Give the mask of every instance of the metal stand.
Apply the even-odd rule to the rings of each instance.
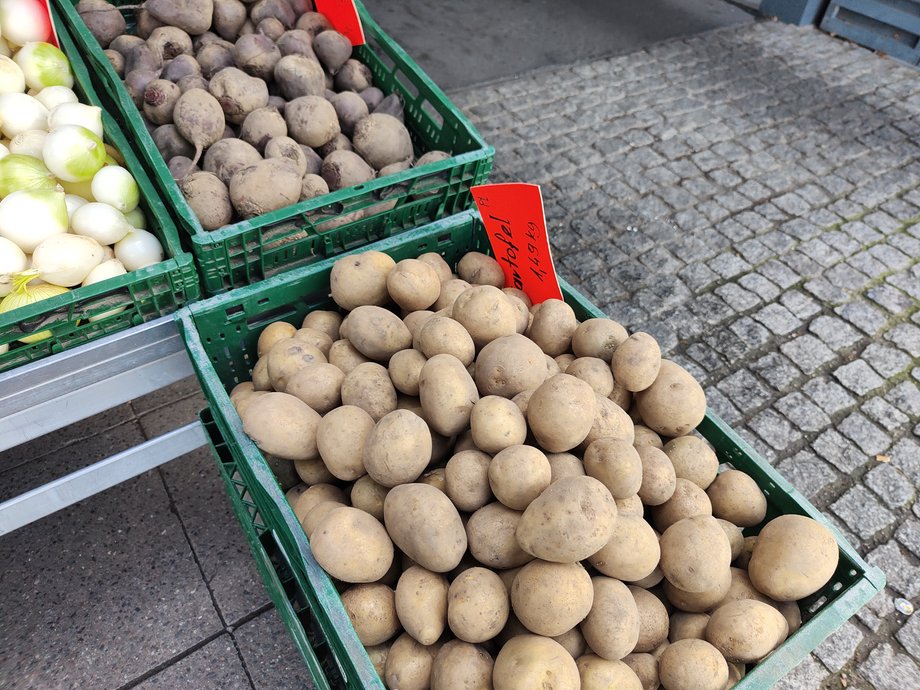
[[[176,382],[192,374],[192,366],[172,317],[164,317],[45,359],[0,374],[0,450],[5,450]],[[0,536],[127,480],[204,445],[206,441],[205,431],[199,422],[194,422],[50,482],[0,504]]]

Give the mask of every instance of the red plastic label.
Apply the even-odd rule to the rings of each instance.
[[[50,0],[43,0],[42,5],[48,17],[48,22],[51,28],[51,35],[48,40],[48,42],[59,48],[60,46],[53,20],[51,16],[50,5]]]
[[[539,185],[520,183],[505,183],[474,186],[471,191],[488,234],[494,255],[504,270],[507,286],[523,290],[535,305],[551,298],[563,299],[558,282],[549,245],[541,191]]]
[[[361,45],[366,42],[359,15],[353,0],[315,0],[316,10],[326,17],[335,30],[347,37],[351,42],[353,46]]]

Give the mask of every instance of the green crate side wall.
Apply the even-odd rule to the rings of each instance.
[[[242,430],[225,389],[247,378],[254,362],[248,353],[254,351],[258,334],[264,325],[278,319],[289,319],[298,323],[309,310],[328,306],[328,273],[333,262],[329,261],[309,271],[301,271],[267,281],[263,288],[246,289],[193,305],[190,309],[200,348],[198,354],[208,358],[211,387],[204,387],[219,422],[223,416],[228,423],[221,433],[235,434],[240,443],[238,451],[250,462],[265,466],[259,452],[248,438],[237,436]],[[884,578],[878,569],[869,567],[826,519],[728,427],[712,413],[708,413],[698,430],[715,446],[721,462],[728,462],[751,475],[766,492],[770,509],[768,519],[781,512],[806,514],[829,526],[837,539],[840,551],[840,566],[825,590],[803,601],[805,625],[779,649],[755,667],[738,688],[744,690],[767,688],[793,667],[885,585]],[[489,250],[474,213],[469,212],[408,234],[377,243],[372,249],[392,254],[397,260],[428,251],[437,251],[455,259],[468,250]],[[566,297],[580,319],[606,316],[563,280]],[[279,506],[282,513],[290,508]]]
[[[157,192],[114,118],[103,108],[102,118],[105,140],[120,152],[139,187],[149,230],[161,241],[167,258],[157,264],[46,300],[0,315],[0,344],[9,344],[26,334],[50,330],[53,336],[37,343],[18,345],[0,356],[0,371],[7,370],[171,312],[200,296],[199,281],[191,255],[182,250],[178,235],[169,216],[159,203]],[[77,48],[53,9],[61,47],[68,56],[74,76],[74,89],[84,102],[100,106],[100,100]],[[117,314],[106,315],[93,322],[77,323],[88,315],[103,315],[118,309],[125,309]]]
[[[324,258],[341,246],[351,246],[360,237],[364,243],[461,211],[471,204],[470,187],[485,182],[491,172],[494,153],[463,114],[402,50],[386,35],[359,4],[369,46],[361,46],[357,52],[366,61],[378,83],[387,92],[394,90],[403,95],[408,124],[416,149],[445,149],[455,154],[453,158],[342,190],[212,232],[204,232],[175,183],[141,120],[140,115],[105,56],[73,8],[73,0],[56,0],[108,95],[135,133],[136,145],[153,172],[154,181],[169,200],[197,259],[205,291],[213,295],[232,287],[250,284],[279,270],[285,270]],[[342,232],[340,216],[379,204],[390,194],[398,207],[345,225],[349,236],[341,241],[323,236]]]

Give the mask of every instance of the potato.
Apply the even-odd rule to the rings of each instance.
[[[657,690],[660,686],[658,670],[658,662],[657,658],[650,654],[644,653],[631,653],[622,659],[622,662],[628,666],[636,674],[640,681],[642,690]]]
[[[472,284],[491,285],[497,288],[505,288],[505,277],[502,267],[496,259],[480,252],[471,251],[466,253],[460,260],[457,267],[457,272],[462,279]]]
[[[451,280],[453,275],[451,268],[442,255],[436,252],[428,252],[419,256],[418,260],[424,262],[435,270],[441,283]]]
[[[368,475],[364,475],[353,484],[350,493],[350,501],[353,507],[360,509],[370,514],[378,520],[383,521],[384,517],[384,502],[389,489],[378,484]]]
[[[576,626],[561,635],[557,635],[552,638],[566,649],[572,657],[576,659],[584,655],[587,651],[587,645],[579,628]],[[592,590],[592,598],[593,596],[593,588]]]
[[[242,416],[243,430],[262,451],[290,460],[308,460],[317,457],[316,434],[320,416],[303,402],[294,396],[279,392],[270,392],[253,399],[245,409]]]
[[[572,308],[562,300],[556,299],[547,299],[537,307],[528,334],[531,339],[540,347],[543,352],[553,357],[560,355],[569,350],[572,338],[578,326],[577,318]]]
[[[385,666],[391,643],[389,643],[367,647],[365,649],[377,675],[382,679],[385,675]]]
[[[482,395],[497,395],[508,398],[512,398],[522,392],[535,389],[544,382],[543,368],[544,354],[534,342],[519,333],[496,339],[483,347],[476,360],[475,382]]]
[[[536,557],[544,560],[563,563],[571,563],[585,559],[600,550],[612,537],[616,519],[616,505],[607,488],[593,477],[567,477],[550,485],[526,508],[516,531],[517,540],[522,549]]]
[[[708,611],[721,603],[725,598],[730,589],[733,580],[731,570],[726,570],[721,573],[715,586],[702,592],[690,592],[679,589],[666,580],[663,584],[663,591],[669,602],[682,611],[693,613]]]
[[[479,398],[475,383],[460,360],[450,354],[438,354],[428,360],[423,367],[419,379],[419,395],[426,419],[432,430],[445,436],[452,436],[464,430],[468,426],[473,407]]]
[[[333,300],[342,308],[349,311],[363,305],[373,305],[380,306],[386,304],[389,298],[387,287],[387,275],[397,264],[391,257],[381,252],[371,250],[343,257],[334,262],[330,275],[330,287]]]
[[[316,457],[308,460],[295,460],[293,464],[296,473],[302,481],[309,485],[333,482],[336,478],[330,473],[320,457]],[[271,459],[275,456],[266,455],[266,461],[272,466]]]
[[[613,390],[613,376],[609,365],[600,358],[590,357],[582,357],[571,362],[563,371],[588,383],[597,394],[605,397],[610,395]]]
[[[591,318],[579,324],[574,333],[571,342],[572,350],[576,357],[597,357],[608,363],[610,362],[614,351],[628,336],[624,327],[617,322],[606,318]]]
[[[387,641],[399,631],[400,625],[396,612],[394,591],[386,585],[375,583],[371,584],[359,584],[348,588],[341,596],[344,607],[355,629],[356,634],[363,645],[368,646],[380,644]]]
[[[466,524],[466,529],[470,552],[479,563],[494,569],[507,569],[520,567],[534,558],[520,547],[515,535],[522,513],[511,509],[497,501],[488,504],[473,513]]]
[[[494,498],[490,487],[488,475],[491,458],[488,454],[475,450],[467,450],[455,454],[448,462],[444,470],[446,493],[459,510],[470,512],[475,511],[489,503]]]
[[[487,468],[489,485],[494,496],[505,505],[515,510],[523,510],[549,486],[551,481],[551,469],[544,453],[534,446],[514,445],[504,449],[494,456]]]
[[[529,401],[527,411],[528,424],[538,443],[546,452],[563,452],[574,448],[584,441],[591,429],[597,405],[595,393],[587,383],[567,374],[558,374],[546,380],[535,390]]]
[[[752,584],[748,574],[745,570],[735,567],[730,568],[731,578],[731,584],[725,596],[714,608],[735,601],[750,599],[762,602],[776,607],[777,603],[765,595],[759,592]]]
[[[386,659],[385,670],[383,677],[387,688],[398,688],[402,690],[427,690],[430,686],[433,662],[440,648],[437,644],[428,646],[422,645],[415,640],[407,633],[403,633],[392,644]]]
[[[591,609],[594,593],[590,575],[580,563],[567,564],[533,560],[523,566],[514,579],[511,589],[511,603],[515,614],[522,624],[531,632],[549,637],[560,635],[580,624]]]
[[[324,502],[333,501],[345,504],[345,498],[341,489],[331,484],[321,483],[306,487],[300,492],[292,506],[297,518],[302,521],[309,513],[313,508]]]
[[[640,515],[625,515],[620,513],[615,521],[613,533],[608,543],[587,559],[602,574],[628,582],[635,582],[649,576],[655,569],[660,559],[660,550],[657,536],[649,524]]]
[[[744,546],[744,537],[740,528],[732,523],[722,519],[716,518],[728,538],[731,546],[731,557],[733,562],[740,556]]]
[[[660,540],[661,554],[660,564],[666,579],[679,589],[689,592],[704,592],[717,586],[730,566],[731,547],[725,533],[712,516],[699,515],[682,519],[665,530]]]
[[[431,645],[438,641],[447,625],[448,583],[446,578],[441,574],[429,571],[419,566],[411,566],[401,574],[395,592],[395,608],[399,621],[408,634],[423,645]]]
[[[318,525],[325,517],[330,512],[340,507],[346,507],[346,504],[336,501],[323,501],[309,510],[301,521],[301,524],[307,537],[310,538]]]
[[[347,338],[360,353],[372,360],[386,362],[398,351],[411,347],[412,341],[411,333],[399,317],[392,312],[378,306],[359,306],[350,312],[346,322]]]
[[[347,340],[342,339],[333,342],[327,360],[348,375],[357,365],[371,361],[355,349],[353,345]]]
[[[446,309],[450,310],[460,294],[471,287],[470,283],[458,278],[453,278],[442,282],[440,294],[433,307],[434,310],[438,311]]]
[[[611,359],[611,369],[615,380],[628,391],[635,392],[645,390],[653,384],[659,372],[661,361],[661,352],[657,341],[649,334],[642,332],[635,332],[617,347]]]
[[[818,591],[830,580],[837,568],[839,551],[835,538],[828,528],[808,517],[797,515],[783,515],[768,522],[761,531],[755,543],[748,568],[750,579],[757,589],[777,601],[799,600]]]
[[[551,468],[551,483],[565,477],[582,476],[586,474],[583,463],[577,456],[570,453],[553,453],[546,456]]]
[[[467,548],[466,532],[456,508],[445,494],[431,486],[416,483],[399,485],[390,489],[384,502],[384,522],[393,541],[407,556],[420,565],[434,572],[448,572],[458,565]]]
[[[663,448],[665,453],[671,459],[677,477],[690,480],[705,491],[716,477],[719,464],[716,454],[708,443],[698,437],[687,435],[670,440]]]
[[[257,356],[260,358],[264,356],[278,340],[292,337],[297,330],[293,325],[283,321],[278,321],[270,324],[263,329],[259,336],[257,347]]]
[[[375,422],[396,409],[397,398],[396,391],[391,382],[386,368],[377,363],[367,362],[356,366],[346,374],[341,390],[342,405],[353,405],[359,407],[367,412]]]
[[[296,331],[293,337],[299,340],[307,343],[319,349],[327,359],[333,342],[329,335],[322,331],[308,327],[302,327]]]
[[[327,362],[326,358],[319,349],[294,337],[278,339],[266,355],[268,374],[272,386],[276,391],[285,392],[288,379],[301,369],[312,364]]]
[[[639,453],[628,441],[608,437],[598,439],[589,445],[584,456],[584,470],[587,475],[599,480],[605,485],[615,499],[624,499],[636,494],[642,485],[643,467]]]
[[[380,485],[390,487],[411,482],[418,478],[427,466],[431,458],[432,446],[431,434],[425,421],[409,410],[394,410],[381,418],[367,437],[363,450],[363,462],[368,474]]]
[[[387,275],[386,283],[390,297],[403,309],[410,311],[425,309],[434,304],[440,294],[441,287],[437,272],[429,265],[416,259],[403,259]]]
[[[633,651],[639,638],[640,622],[638,610],[635,600],[626,585],[618,580],[602,576],[591,578],[594,589],[594,598],[591,610],[581,625],[581,629],[587,643],[594,653],[608,660],[619,660]]]
[[[509,447],[523,444],[527,434],[526,420],[517,405],[510,400],[497,396],[485,396],[474,405],[470,420],[473,439],[476,446],[487,453],[497,453]]]
[[[341,405],[341,388],[345,375],[340,369],[331,364],[325,363],[315,363],[300,369],[288,378],[285,388],[286,392],[300,399],[320,414],[325,414]]]
[[[507,288],[502,291],[511,305],[514,307],[516,315],[516,332],[522,334],[526,332],[531,322],[531,315],[526,303],[516,295],[508,293]]]
[[[436,468],[432,470],[424,472],[422,476],[418,479],[418,483],[425,484],[433,487],[446,494],[446,475],[445,468]]]
[[[629,410],[632,404],[633,398],[632,393],[624,388],[615,381],[614,382],[613,389],[607,397],[625,411]]]
[[[686,370],[670,360],[662,359],[658,375],[653,384],[644,390],[637,393],[635,397],[637,408],[645,424],[659,434],[670,437],[685,436],[703,420],[706,410],[706,399],[702,387]]]
[[[420,326],[416,340],[418,349],[427,357],[432,357],[438,354],[451,354],[461,361],[464,366],[468,366],[474,361],[476,349],[472,338],[465,328],[458,322],[448,317],[434,315]]]
[[[678,611],[670,615],[668,640],[672,643],[685,639],[705,639],[705,631],[709,621],[710,616],[705,613],[693,613]]]
[[[638,494],[644,504],[650,506],[656,506],[661,505],[671,498],[676,488],[676,478],[673,466],[667,456],[660,450],[651,446],[638,446],[637,450],[642,464],[642,481]]]
[[[456,577],[450,585],[448,592],[448,624],[452,633],[458,638],[468,643],[480,643],[491,639],[499,634],[507,621],[510,609],[508,593],[498,575],[488,569],[481,567],[471,567]]]
[[[739,600],[721,606],[712,613],[706,629],[706,640],[716,648],[728,661],[748,663],[755,663],[771,652],[785,640],[788,632],[788,625],[786,620],[778,610],[767,604],[753,600]]]
[[[451,308],[451,317],[460,323],[470,334],[477,348],[481,348],[490,342],[502,337],[515,334],[517,322],[516,309],[500,289],[489,285],[475,285],[463,291],[456,299]]]
[[[654,594],[643,588],[634,586],[627,586],[635,600],[639,615],[640,625],[639,638],[634,649],[635,652],[650,652],[656,649],[660,644],[668,639],[669,621],[667,609],[660,599]]]
[[[718,475],[705,492],[712,504],[712,514],[716,517],[724,519],[740,527],[751,527],[760,523],[766,515],[767,503],[765,496],[753,478],[743,472],[736,470],[726,470]]]
[[[676,481],[675,490],[671,497],[664,503],[652,508],[652,521],[656,529],[661,533],[673,524],[686,517],[691,517],[695,515],[712,515],[712,507],[706,492],[689,480],[677,478]]]
[[[625,440],[631,443],[634,442],[635,432],[633,423],[627,413],[614,402],[595,393],[596,410],[592,425],[580,448],[585,449],[593,442],[602,438],[615,438]]]
[[[337,312],[325,310],[316,310],[307,314],[302,323],[301,328],[310,328],[325,333],[333,343],[340,338],[339,329],[343,319],[341,315]]]
[[[542,690],[572,690],[580,687],[579,671],[574,660],[563,647],[553,640],[542,636],[524,634],[516,636],[507,641],[495,659],[492,679],[495,690],[533,690],[538,687]]]
[[[663,450],[664,445],[661,438],[655,432],[641,424],[634,424],[634,439],[633,443],[637,448],[641,446],[650,446],[658,449]]]
[[[418,396],[419,388],[419,379],[422,368],[427,360],[426,356],[417,350],[411,348],[395,353],[388,362],[388,371],[391,381],[398,392],[411,396]]]
[[[270,391],[253,390],[251,393],[239,393],[233,403],[236,410],[241,419],[245,413],[245,410],[254,400]]]
[[[492,677],[494,662],[490,654],[481,647],[458,640],[452,640],[443,645],[434,660],[431,677],[431,690],[489,690],[492,686]]]
[[[645,508],[641,500],[637,494],[623,499],[615,499],[618,510],[618,514],[631,515],[640,517],[644,516]]]
[[[664,690],[681,690],[691,688],[695,690],[724,690],[728,681],[728,665],[717,649],[704,640],[686,639],[670,644],[663,652],[659,661],[659,679]]]
[[[608,660],[593,654],[581,655],[576,661],[581,681],[580,690],[606,690],[613,688],[620,690],[643,690],[642,684],[636,673],[626,664],[622,661],[616,660]]]
[[[392,563],[394,555],[393,543],[381,523],[368,513],[356,508],[344,507],[330,512],[317,526],[311,540],[311,546],[314,556],[321,567],[333,577],[349,583],[365,583],[377,581],[386,574]]]

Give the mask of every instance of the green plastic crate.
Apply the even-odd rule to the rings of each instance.
[[[0,345],[10,344],[10,351],[0,355],[0,371],[4,371],[94,339],[173,312],[200,296],[201,291],[192,255],[182,250],[177,231],[147,174],[114,118],[103,108],[104,139],[122,154],[125,166],[133,175],[140,189],[142,207],[147,218],[148,229],[160,239],[167,259],[155,265],[68,292],[0,315]],[[85,104],[102,105],[77,48],[56,16],[60,45],[70,60],[75,80],[74,89]],[[36,343],[24,344],[15,342],[24,335],[50,330],[52,336]],[[120,308],[124,310],[116,314],[107,313]]]
[[[295,568],[304,569],[329,619],[319,618],[330,647],[342,662],[340,650],[354,649],[357,641],[352,627],[341,623],[344,612],[330,580],[317,567],[305,535],[259,450],[245,434],[227,393],[236,384],[250,379],[259,332],[270,322],[282,319],[298,324],[313,309],[335,308],[328,294],[329,276],[334,258],[308,268],[275,277],[262,284],[198,302],[180,313],[180,326],[193,363],[219,429],[243,475],[249,479],[253,498],[282,540]],[[804,625],[768,658],[753,668],[737,687],[741,690],[767,690],[884,587],[884,575],[866,563],[833,526],[808,501],[720,419],[709,411],[697,431],[714,446],[721,462],[729,463],[753,477],[769,501],[766,521],[786,512],[807,515],[829,527],[837,539],[841,557],[834,577],[822,591],[800,602]],[[371,248],[391,255],[396,261],[433,251],[439,252],[453,265],[469,250],[490,252],[484,230],[475,212],[470,211],[374,244]],[[606,316],[564,281],[560,281],[567,302],[573,307],[579,319]],[[357,668],[366,662],[364,653],[350,660]],[[381,687],[346,683],[346,688]],[[759,526],[744,533],[757,534]]]
[[[405,119],[417,152],[438,149],[454,154],[449,159],[351,187],[209,232],[204,230],[179,191],[127,91],[74,8],[77,0],[54,0],[107,95],[122,116],[141,157],[176,216],[178,224],[188,239],[207,294],[217,294],[232,288],[244,286],[289,269],[319,261],[324,258],[462,211],[471,205],[470,187],[485,182],[491,172],[494,149],[486,144],[470,122],[420,68],[371,18],[365,8],[357,2],[368,44],[356,49],[357,56],[370,68],[376,85],[386,93],[400,93],[405,103]],[[350,215],[372,209],[369,217],[349,222]],[[113,5],[126,4],[128,0],[116,0]],[[125,12],[131,23],[133,9]]]

